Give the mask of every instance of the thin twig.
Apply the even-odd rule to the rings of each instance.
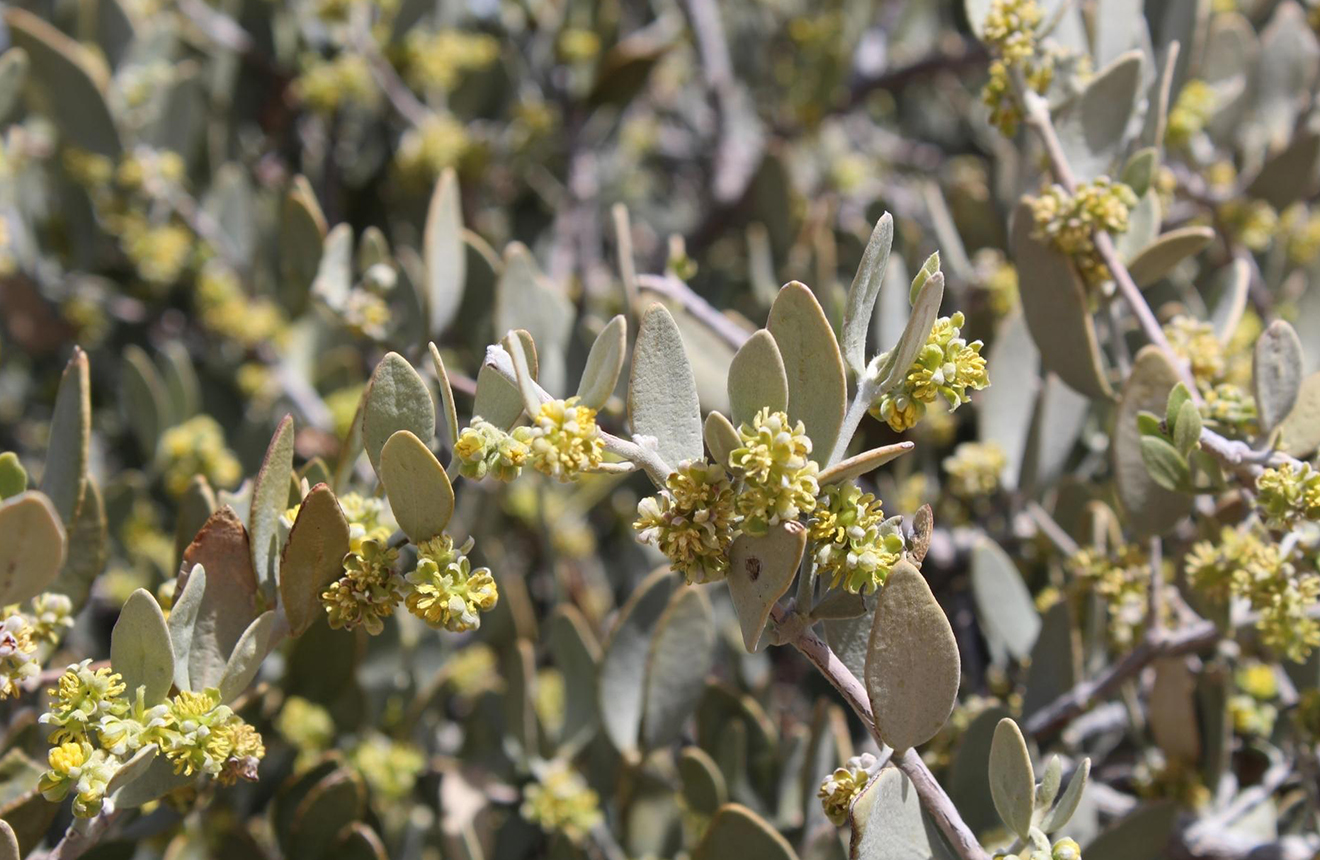
[[[53,849],[42,856],[43,860],[72,860],[81,856],[96,845],[120,815],[120,810],[103,812],[85,822],[75,821]]]
[[[643,289],[676,301],[689,313],[703,323],[734,349],[739,348],[751,337],[751,333],[715,308],[680,279],[670,274],[662,275],[641,274],[637,276],[637,285]]]

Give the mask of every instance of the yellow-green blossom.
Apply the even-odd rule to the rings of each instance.
[[[321,596],[331,628],[354,629],[359,626],[364,626],[371,635],[378,635],[383,629],[383,618],[391,616],[402,597],[402,581],[393,567],[399,552],[374,539],[364,539],[357,552],[352,552],[344,559],[344,575],[325,590]]]
[[[870,494],[864,494],[854,483],[848,483],[827,486],[818,498],[809,528],[809,536],[815,544],[815,559],[820,577],[828,577],[832,588],[841,587],[852,593],[873,592],[886,580],[892,566],[900,560],[904,547],[904,542],[898,518],[886,522],[880,501]]]
[[[1006,259],[1003,251],[995,248],[982,248],[974,254],[973,263],[978,285],[986,294],[991,309],[996,316],[1007,316],[1019,302],[1019,285],[1016,267]]]
[[[190,775],[200,773],[221,778],[221,782],[232,782],[236,777],[255,778],[255,762],[264,756],[265,750],[261,736],[224,704],[217,689],[209,688],[201,692],[183,691],[170,700],[169,709],[173,729],[162,749],[178,774]]]
[[[166,489],[173,496],[181,496],[187,489],[195,475],[204,475],[212,486],[225,488],[233,486],[242,475],[241,464],[226,445],[222,428],[214,418],[204,414],[200,414],[165,431],[160,438],[158,456]]]
[[[499,52],[499,42],[488,34],[447,29],[430,32],[415,29],[408,32],[403,48],[406,80],[421,91],[434,90],[448,92],[456,87],[465,73],[485,68],[497,59]]]
[[[894,390],[885,394],[871,406],[870,413],[879,420],[885,421],[896,433],[912,428],[925,414],[927,405],[933,403],[938,395],[944,398],[951,410],[970,401],[969,391],[985,389],[989,384],[985,359],[980,353],[983,345],[980,339],[969,343],[960,335],[965,319],[961,311],[936,321],[924,346],[899,386]]]
[[[869,782],[876,764],[876,758],[868,752],[850,759],[843,765],[824,778],[818,790],[818,795],[827,818],[837,826],[843,826],[848,822],[850,807]]]
[[[405,577],[412,590],[405,599],[410,612],[435,627],[443,627],[454,632],[474,630],[480,626],[480,613],[493,609],[498,601],[497,587],[489,569],[484,567],[473,570],[468,556],[472,543],[470,539],[464,546],[456,548],[451,537],[444,534],[418,544],[418,566]]]
[[[1082,856],[1080,846],[1074,839],[1065,837],[1054,842],[1051,851],[1051,860],[1082,860]]]
[[[1070,258],[1087,284],[1098,284],[1110,278],[1110,273],[1100,258],[1094,244],[1094,233],[1098,230],[1117,235],[1128,231],[1130,210],[1137,204],[1137,197],[1130,187],[1120,182],[1113,182],[1106,175],[1079,185],[1071,196],[1061,185],[1052,185],[1029,202],[1035,225],[1034,236],[1049,243]]]
[[[557,761],[548,765],[535,782],[525,787],[521,813],[524,819],[538,825],[547,832],[559,832],[574,842],[581,842],[591,830],[603,821],[597,793],[587,785],[584,779],[565,762]]]
[[[727,549],[738,532],[733,492],[723,467],[703,461],[683,461],[666,479],[666,487],[657,494],[643,499],[638,506],[638,517],[634,524],[640,541],[654,545],[670,560],[672,569],[683,573],[689,583],[703,583],[724,579],[728,566]]]
[[[1168,115],[1166,141],[1170,147],[1183,147],[1202,131],[1216,110],[1218,101],[1214,89],[1204,81],[1199,79],[1192,79],[1185,83]]]
[[[741,528],[749,534],[764,535],[770,527],[785,521],[795,520],[802,514],[814,510],[819,487],[817,480],[818,464],[811,459],[812,443],[802,422],[791,423],[786,414],[763,408],[749,424],[743,424],[738,430],[742,446],[730,452],[729,467],[743,481],[735,500],[736,511],[743,519]]]
[[[473,480],[480,480],[489,475],[503,482],[511,481],[519,476],[529,453],[529,447],[514,434],[510,433],[478,416],[473,416],[469,426],[462,430],[454,447],[454,454],[459,462],[460,473]],[[526,434],[526,428],[519,428],[519,434]]]
[[[604,451],[602,439],[596,421],[596,410],[578,404],[578,397],[573,397],[566,400],[553,400],[543,403],[530,425],[519,438],[528,446],[531,465],[542,473],[562,481],[572,480],[580,474],[601,465]]]
[[[401,173],[407,180],[430,183],[447,168],[457,166],[469,148],[470,140],[467,130],[461,122],[448,113],[432,113],[427,116],[418,127],[407,130],[401,139],[396,155],[396,162]]]
[[[33,638],[40,642],[55,645],[62,639],[66,631],[74,625],[72,601],[67,595],[55,592],[45,592],[32,598],[27,614],[31,623]]]
[[[388,517],[385,511],[383,501],[378,498],[364,496],[356,492],[350,492],[338,497],[338,502],[348,524],[350,533],[350,552],[359,553],[364,542],[369,540],[384,545],[394,530],[394,523]]]
[[[1070,558],[1067,565],[1082,593],[1093,593],[1102,598],[1108,613],[1110,638],[1116,644],[1126,646],[1133,642],[1146,619],[1147,597],[1150,578],[1149,559],[1140,547],[1134,544],[1123,544],[1109,554],[1090,547],[1081,549]]]
[[[328,61],[315,57],[305,59],[303,71],[292,85],[293,94],[311,109],[319,113],[331,114],[341,107],[354,106],[373,107],[378,99],[378,91],[366,57],[357,52],[345,52]]]
[[[426,764],[426,758],[422,751],[412,744],[393,740],[377,732],[372,732],[350,753],[349,761],[365,780],[373,795],[389,800],[397,801],[407,797],[412,791]]]
[[[1313,469],[1309,463],[1303,463],[1299,469],[1294,469],[1291,463],[1286,463],[1276,468],[1266,468],[1256,480],[1257,506],[1262,513],[1267,526],[1276,529],[1288,529],[1300,520],[1314,521],[1320,518],[1320,472]]]
[[[47,691],[51,701],[48,711],[39,717],[39,722],[51,728],[48,738],[55,743],[87,740],[89,730],[93,728],[106,716],[123,716],[129,708],[128,702],[120,698],[126,690],[120,675],[105,667],[92,669],[90,658],[79,663],[68,666],[55,687]]]
[[[276,728],[280,734],[301,752],[319,752],[329,747],[334,740],[335,726],[331,714],[324,707],[299,696],[292,696],[285,700],[275,723]]]
[[[998,489],[1001,474],[1007,463],[1007,458],[1001,448],[995,443],[966,442],[958,445],[953,454],[943,460],[943,467],[949,478],[949,489],[956,496],[967,499],[990,495]]]
[[[94,749],[89,743],[69,741],[54,747],[48,753],[49,770],[38,781],[38,790],[47,801],[60,802],[72,791],[75,795],[73,806],[74,815],[79,818],[92,818],[101,811],[106,787],[120,765],[119,761],[108,755],[104,750]]]
[[[999,55],[1013,64],[1029,58],[1035,50],[1036,36],[1035,30],[1042,22],[1044,15],[1036,0],[993,0],[982,26],[982,39],[989,46],[996,50]]]
[[[33,656],[37,646],[33,637],[33,628],[28,619],[20,614],[9,614],[0,625],[0,699],[19,695],[23,683],[37,676],[40,668]]]

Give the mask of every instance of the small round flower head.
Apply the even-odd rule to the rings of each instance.
[[[1071,838],[1065,837],[1054,842],[1051,851],[1051,860],[1082,860],[1082,856],[1080,847],[1076,841]]]
[[[282,736],[300,750],[318,752],[329,747],[334,738],[335,726],[331,714],[323,707],[300,696],[291,696],[285,700],[275,723],[277,729]]]
[[[949,317],[940,318],[933,326],[926,343],[898,388],[884,395],[871,406],[871,415],[885,422],[898,433],[913,427],[925,414],[926,406],[942,395],[951,410],[970,401],[969,390],[983,390],[989,383],[985,359],[980,353],[983,345],[979,340],[968,343],[960,334],[966,318],[959,312]]]
[[[1303,463],[1300,469],[1294,469],[1291,463],[1286,463],[1279,467],[1265,469],[1259,476],[1256,483],[1257,503],[1267,525],[1271,528],[1283,530],[1289,528],[1301,520],[1320,520],[1320,472],[1313,469],[1309,463]]]
[[[478,416],[474,416],[469,426],[462,431],[454,447],[454,454],[459,462],[460,473],[473,480],[481,480],[489,474],[501,481],[508,482],[519,476],[529,453],[528,446],[518,438]]]
[[[816,561],[821,577],[830,577],[831,587],[841,587],[853,593],[873,592],[886,580],[891,568],[901,558],[904,542],[897,522],[886,523],[880,501],[870,494],[864,494],[854,483],[827,486],[819,497],[809,528],[809,536],[816,545]]]
[[[28,614],[32,625],[32,635],[35,640],[49,644],[56,644],[62,639],[65,632],[73,626],[72,601],[66,594],[47,592],[38,595],[32,599]]]
[[[350,754],[349,761],[366,782],[373,796],[378,796],[397,801],[407,797],[411,793],[426,765],[426,758],[422,751],[410,743],[394,740],[377,732],[371,732]]]
[[[1201,410],[1206,426],[1239,438],[1253,437],[1259,433],[1257,409],[1254,397],[1240,385],[1229,383],[1220,383],[1210,387],[1203,387],[1204,405]]]
[[[138,686],[130,706],[122,715],[107,715],[102,717],[95,726],[97,739],[102,747],[114,756],[127,757],[145,745],[155,743],[164,748],[172,734],[173,720],[168,703],[161,703],[148,708],[145,703],[145,687]]]
[[[574,397],[566,400],[551,400],[542,404],[530,427],[521,428],[514,434],[517,440],[527,445],[531,463],[538,471],[562,481],[570,481],[583,472],[599,466],[602,461],[604,450],[596,420],[596,410],[578,404],[578,398]]]
[[[995,50],[1007,61],[1016,63],[1028,59],[1036,49],[1036,29],[1043,20],[1043,12],[1035,0],[993,0],[983,23],[982,34],[983,41]]]
[[[1164,332],[1175,353],[1190,365],[1193,376],[1203,388],[1222,382],[1227,370],[1227,359],[1224,348],[1211,323],[1180,314],[1164,326]]]
[[[737,533],[733,491],[722,467],[703,461],[682,461],[677,470],[668,476],[665,488],[656,495],[643,499],[638,506],[638,518],[634,524],[640,541],[654,545],[669,559],[674,570],[682,572],[689,583],[704,583],[723,579],[728,568],[727,551]]]
[[[1051,242],[1057,250],[1070,257],[1087,284],[1098,284],[1109,279],[1110,274],[1095,249],[1093,232],[1100,230],[1113,234],[1124,233],[1128,230],[1130,210],[1137,204],[1137,197],[1129,186],[1111,180],[1105,175],[1078,186],[1075,193],[1071,195],[1060,185],[1053,185],[1029,201],[1036,227],[1035,237]]]
[[[129,704],[121,697],[126,689],[120,675],[107,668],[91,669],[91,659],[69,666],[59,680],[56,688],[47,691],[52,700],[49,710],[39,718],[39,722],[52,728],[48,739],[56,743],[86,740],[89,729],[97,725],[102,718],[109,716],[121,716],[127,712]]]
[[[490,570],[484,567],[472,570],[468,554],[472,542],[455,549],[452,538],[443,534],[419,544],[417,567],[405,577],[412,590],[405,599],[409,611],[432,626],[459,632],[478,629],[480,622],[480,613],[493,609],[498,600],[498,591]]]
[[[72,791],[75,795],[73,806],[74,815],[79,818],[92,818],[101,811],[106,787],[120,765],[119,761],[102,750],[94,749],[89,743],[69,741],[55,746],[48,753],[49,770],[38,780],[38,790],[47,801],[60,802]]]
[[[1191,79],[1184,84],[1168,114],[1166,137],[1169,146],[1175,148],[1183,148],[1204,129],[1216,110],[1219,100],[1213,87],[1205,81],[1198,79]]]
[[[221,704],[219,691],[213,687],[202,691],[182,691],[170,701],[170,714],[174,729],[163,750],[173,765],[176,774],[191,775],[195,773],[202,773],[213,776],[218,775],[233,748],[229,738],[222,730],[235,718],[229,706]]]
[[[38,675],[39,667],[33,656],[37,646],[33,639],[33,628],[26,616],[17,613],[8,615],[0,625],[0,699],[19,695],[21,684]]]
[[[559,832],[575,843],[581,842],[591,830],[604,820],[599,808],[599,798],[596,792],[588,786],[585,780],[565,762],[557,761],[548,766],[538,777],[538,781],[528,785],[524,791],[524,798],[520,812],[525,820],[537,824],[548,833]]]
[[[763,535],[773,526],[814,510],[819,487],[817,480],[819,466],[811,458],[812,442],[802,422],[790,423],[787,414],[766,409],[759,411],[751,424],[743,424],[738,430],[743,445],[730,453],[729,463],[731,470],[742,479],[743,485],[735,499],[736,512],[743,517],[742,527],[748,534]]]
[[[236,715],[232,715],[228,720],[212,732],[210,751],[212,755],[224,760],[216,777],[221,785],[232,785],[240,779],[248,781],[256,781],[258,764],[266,752],[262,736],[250,725]]]
[[[943,460],[943,467],[950,479],[949,488],[954,495],[964,499],[968,499],[990,495],[999,488],[1000,474],[1008,462],[1002,450],[996,443],[965,442],[958,445],[953,454]]]
[[[383,618],[391,616],[401,597],[402,581],[393,568],[398,556],[398,551],[372,539],[362,541],[359,552],[350,553],[344,560],[344,575],[320,595],[332,628],[354,629],[363,625],[371,635],[378,635],[383,629]]]
[[[1247,694],[1236,694],[1228,698],[1228,711],[1236,733],[1243,736],[1268,738],[1273,732],[1278,715],[1278,710],[1274,705],[1260,701]]]
[[[199,415],[165,431],[161,438],[158,451],[166,488],[172,496],[182,496],[196,475],[204,475],[214,487],[231,487],[242,477],[242,470],[239,461],[226,445],[222,428],[214,419],[207,415]]]
[[[379,498],[365,497],[355,491],[339,496],[338,502],[349,525],[350,535],[350,552],[360,553],[362,543],[367,540],[372,540],[382,545],[386,543],[393,530],[393,524],[385,513],[383,502]]]
[[[842,826],[848,822],[849,812],[852,804],[868,783],[877,761],[873,755],[867,753],[849,759],[844,765],[825,777],[818,790],[818,797],[821,801],[824,812],[830,821],[837,826]]]

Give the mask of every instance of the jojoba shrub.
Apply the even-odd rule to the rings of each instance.
[[[23,0],[4,7],[0,65],[0,857],[474,860],[1303,860],[1320,856],[1320,226],[1320,7],[1311,0],[966,0],[965,4],[780,0]]]

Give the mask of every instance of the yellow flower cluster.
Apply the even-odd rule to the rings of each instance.
[[[1187,363],[1198,383],[1198,387],[1207,387],[1223,380],[1227,370],[1227,361],[1223,346],[1210,323],[1185,315],[1178,315],[1164,326],[1164,332],[1176,354]]]
[[[827,818],[836,826],[842,826],[848,823],[850,807],[869,782],[877,763],[875,756],[867,753],[851,758],[843,765],[825,777],[820,786],[817,794]]]
[[[447,168],[456,167],[467,152],[471,142],[467,131],[462,122],[447,112],[429,114],[418,127],[410,129],[402,136],[396,156],[396,161],[399,171],[406,179],[430,184]]]
[[[490,570],[484,567],[473,570],[467,554],[471,551],[472,539],[458,549],[450,536],[443,534],[417,545],[418,566],[405,577],[412,590],[405,598],[409,611],[432,626],[456,632],[475,630],[480,626],[480,613],[492,610],[498,601],[498,590]]]
[[[1279,467],[1266,469],[1258,477],[1256,482],[1257,504],[1268,527],[1276,529],[1288,529],[1300,520],[1314,521],[1320,518],[1320,473],[1305,462],[1296,471],[1290,462]]]
[[[279,305],[266,296],[252,296],[245,291],[236,273],[228,266],[217,260],[210,260],[203,266],[197,278],[193,304],[204,327],[222,337],[249,348],[274,340],[286,329],[287,322],[283,311]]]
[[[758,413],[750,424],[743,424],[738,431],[742,445],[730,453],[729,467],[743,481],[735,500],[735,509],[742,518],[741,528],[749,534],[762,536],[773,526],[814,510],[819,487],[817,480],[818,464],[811,459],[812,443],[802,422],[791,423],[786,414],[765,408]]]
[[[383,631],[383,618],[392,616],[395,608],[402,598],[403,580],[393,568],[398,556],[398,551],[375,539],[366,538],[344,559],[344,574],[322,593],[321,600],[326,609],[330,626],[335,629],[354,629],[359,626],[365,627],[370,634],[377,635]]]
[[[192,260],[196,239],[192,231],[181,223],[174,221],[153,223],[135,213],[116,219],[113,229],[118,234],[121,247],[145,282],[156,287],[167,287],[176,283]]]
[[[1168,115],[1166,137],[1169,146],[1175,148],[1185,147],[1194,137],[1200,134],[1215,112],[1218,100],[1214,89],[1204,81],[1199,79],[1188,80],[1184,85]]]
[[[468,427],[463,429],[454,447],[454,456],[458,459],[460,474],[474,480],[480,480],[489,475],[508,483],[519,476],[529,453],[528,445],[522,440],[529,434],[527,428],[518,428],[512,434],[474,414]]]
[[[525,428],[519,439],[527,446],[530,463],[538,471],[562,481],[570,481],[582,473],[598,467],[602,461],[604,450],[600,432],[596,422],[596,410],[578,404],[578,397],[573,397],[566,400],[551,400],[542,404],[530,427]]]
[[[223,488],[232,487],[243,476],[239,461],[226,445],[223,430],[215,419],[205,414],[200,414],[165,431],[160,438],[157,455],[166,490],[174,497],[182,496],[196,474],[205,476],[212,486]]]
[[[1320,642],[1320,623],[1310,616],[1310,610],[1320,598],[1320,575],[1299,570],[1275,543],[1247,527],[1237,529],[1225,527],[1218,543],[1203,541],[1194,545],[1185,559],[1185,570],[1190,582],[1216,600],[1224,601],[1232,597],[1244,598],[1259,615],[1257,627],[1265,644],[1297,662],[1303,661]]]
[[[1022,119],[1022,109],[1014,92],[1013,76],[1020,73],[1029,88],[1038,93],[1044,93],[1052,82],[1056,60],[1055,52],[1042,50],[1038,30],[1044,16],[1037,0],[994,0],[983,24],[983,39],[996,55],[990,67],[990,77],[982,92],[982,101],[991,111],[990,122],[1007,137],[1014,136]]]
[[[1028,200],[1036,227],[1034,236],[1052,244],[1057,250],[1070,257],[1085,282],[1091,286],[1110,279],[1110,273],[1095,250],[1094,233],[1098,229],[1115,235],[1128,231],[1130,210],[1138,203],[1135,193],[1125,184],[1101,176],[1077,187],[1075,194],[1070,195],[1061,185],[1051,185],[1040,196]]]
[[[1308,266],[1320,258],[1320,211],[1310,212],[1305,204],[1299,203],[1288,208],[1281,217],[1282,224],[1288,235],[1287,251],[1290,262],[1298,266]]]
[[[1082,856],[1079,845],[1074,839],[1064,837],[1053,843],[1048,852],[1032,843],[1028,844],[1016,853],[997,853],[993,855],[993,860],[1081,860]]]
[[[525,787],[521,813],[524,819],[540,826],[544,831],[561,833],[575,844],[581,842],[591,830],[603,821],[597,793],[587,785],[586,781],[565,762],[557,761],[548,765],[535,782]]]
[[[403,49],[406,80],[419,90],[449,92],[456,87],[467,72],[486,68],[499,57],[499,42],[488,34],[446,29],[432,32],[409,31]]]
[[[821,577],[829,577],[831,588],[842,587],[851,593],[872,593],[884,583],[893,565],[900,560],[905,546],[898,517],[886,522],[880,501],[871,494],[864,494],[854,483],[847,483],[827,486],[818,498],[808,535],[815,544],[815,560]]]
[[[346,51],[329,60],[314,56],[304,58],[302,72],[292,84],[292,92],[304,104],[313,111],[324,114],[332,114],[342,107],[372,107],[377,103],[379,94],[367,59],[360,53]]]
[[[980,353],[983,345],[980,339],[969,343],[960,334],[965,321],[961,311],[936,321],[924,346],[898,388],[883,395],[870,409],[870,413],[879,420],[883,420],[897,433],[911,428],[925,415],[927,405],[935,401],[937,395],[943,397],[952,411],[970,400],[969,390],[983,390],[989,383],[985,359]]]
[[[999,487],[1001,474],[1007,463],[1007,458],[997,443],[965,442],[958,445],[954,452],[943,460],[943,467],[950,480],[949,489],[956,497],[968,499],[992,495]]]
[[[1230,697],[1228,703],[1229,712],[1236,733],[1247,736],[1268,737],[1272,734],[1279,710],[1271,702],[1279,692],[1274,667],[1258,661],[1250,661],[1239,667],[1235,673],[1235,682],[1240,692]]]
[[[23,683],[37,676],[40,668],[33,656],[37,646],[33,636],[33,627],[25,616],[6,612],[7,616],[0,624],[0,699],[19,695]]]
[[[1104,599],[1108,614],[1110,639],[1119,646],[1131,645],[1144,622],[1150,576],[1148,558],[1138,545],[1124,544],[1111,553],[1106,553],[1094,548],[1084,548],[1070,558],[1067,566],[1082,593],[1093,593]]]
[[[393,740],[377,732],[371,732],[349,754],[349,761],[366,782],[373,796],[395,801],[405,798],[412,792],[418,778],[425,769],[427,761],[423,752],[411,743]]]
[[[335,726],[332,716],[324,707],[299,696],[291,696],[284,701],[275,723],[277,730],[289,743],[298,749],[301,758],[308,758],[328,748],[334,740]]]
[[[735,511],[733,492],[723,467],[703,461],[683,461],[666,479],[666,488],[656,495],[645,498],[638,504],[638,519],[633,523],[641,542],[655,545],[670,561],[673,570],[682,572],[689,583],[704,583],[724,579],[728,568],[727,551],[738,530],[738,517]]]
[[[978,286],[986,293],[992,312],[999,317],[1006,316],[1017,306],[1019,299],[1019,285],[1016,267],[1006,259],[1003,251],[995,248],[982,248],[976,252],[972,261]]]

